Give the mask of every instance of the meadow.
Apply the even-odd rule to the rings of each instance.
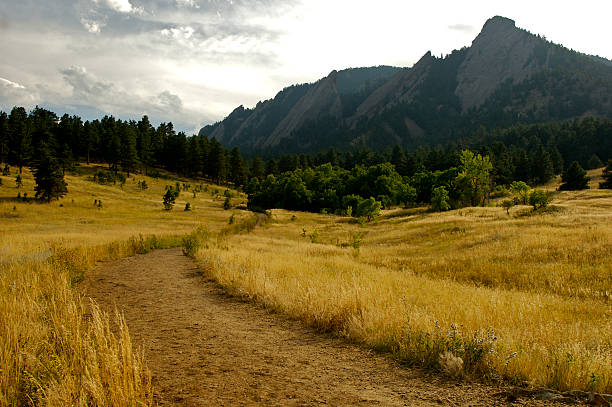
[[[286,313],[326,332],[332,332],[369,347],[388,352],[410,365],[426,366],[453,375],[558,389],[612,392],[612,316],[610,302],[612,289],[612,191],[594,190],[556,193],[551,206],[534,213],[527,205],[513,208],[509,215],[500,207],[468,208],[442,213],[430,213],[423,209],[386,211],[374,224],[360,224],[349,218],[272,210],[272,222],[248,235],[231,235],[222,241],[199,251],[197,256],[207,273],[221,283],[230,293],[262,303],[279,312]]]
[[[3,176],[0,194],[0,405],[85,405],[116,406],[153,405],[150,377],[143,354],[131,342],[128,329],[121,315],[106,315],[78,293],[78,284],[84,273],[99,261],[142,253],[159,248],[181,246],[181,236],[193,230],[203,223],[213,229],[227,224],[231,213],[222,209],[225,188],[197,183],[180,195],[173,211],[162,211],[162,196],[167,185],[175,185],[177,180],[151,178],[138,175],[127,179],[125,185],[116,184],[102,185],[90,180],[93,173],[102,167],[80,166],[80,175],[66,175],[69,192],[64,199],[47,204],[23,200],[24,193],[31,198],[35,195],[33,179],[29,171],[24,171],[22,189],[15,186],[16,169],[10,176]],[[145,180],[149,188],[142,190],[138,184]],[[192,211],[183,211],[187,202],[191,203]],[[192,187],[203,190],[194,197]],[[237,196],[232,202],[239,204],[244,200]]]
[[[178,180],[149,178],[139,174],[128,178],[125,184],[100,185],[89,179],[97,167],[80,166],[80,175],[67,175],[68,196],[46,205],[16,199],[17,193],[34,196],[32,176],[25,171],[23,189],[15,188],[15,173],[3,177],[0,192],[0,405],[116,405],[153,404],[150,376],[146,368],[146,357],[130,342],[129,331],[120,314],[106,315],[78,293],[78,281],[98,261],[189,243],[189,251],[202,266],[203,273],[216,279],[230,294],[263,304],[320,329],[390,354],[409,365],[424,366],[459,378],[612,393],[612,318],[610,299],[612,288],[612,191],[596,190],[556,193],[550,207],[534,213],[527,205],[512,208],[509,215],[500,207],[468,208],[442,213],[431,213],[424,208],[386,210],[375,222],[364,223],[348,217],[272,210],[268,221],[254,228],[256,216],[244,210],[223,210],[225,188],[185,179],[191,189],[180,194],[173,211],[162,211],[161,198],[167,185],[174,185]],[[246,198],[234,192],[233,205],[245,204]],[[149,187],[143,191],[138,184],[144,179]],[[194,210],[182,210],[188,201]]]

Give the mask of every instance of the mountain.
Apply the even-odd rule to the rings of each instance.
[[[202,129],[200,134],[215,138],[228,147],[238,146],[246,154],[313,152],[332,147],[347,149],[363,145],[378,149],[397,144],[410,148],[423,144],[436,144],[459,140],[468,136],[479,127],[506,127],[520,123],[533,123],[589,116],[612,117],[612,61],[575,52],[516,27],[514,20],[497,16],[487,21],[482,30],[469,47],[454,51],[444,58],[436,58],[428,52],[411,68],[380,67],[351,69],[335,72],[314,83],[294,86],[284,89],[273,99],[260,103],[253,109],[238,108],[222,121]]]

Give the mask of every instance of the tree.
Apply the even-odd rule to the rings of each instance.
[[[0,164],[6,162],[8,158],[9,138],[8,115],[4,112],[0,112]]]
[[[245,185],[247,181],[247,170],[239,150],[238,147],[232,149],[230,156],[230,178],[233,183],[237,186]]]
[[[134,171],[139,162],[137,148],[137,135],[134,126],[125,123],[122,127],[122,134],[120,160],[122,168],[127,173],[127,177],[129,177],[130,173]]]
[[[511,193],[524,205],[527,205],[529,197],[530,189],[529,185],[522,181],[515,181],[511,183],[510,188]]]
[[[531,158],[531,165],[532,179],[534,183],[539,184],[543,184],[549,181],[553,177],[554,173],[554,167],[553,162],[549,153],[540,145],[535,153]]]
[[[372,197],[361,200],[358,204],[356,210],[354,210],[353,215],[357,217],[367,217],[368,222],[372,220],[377,216],[380,215],[381,207],[381,202],[377,201]]]
[[[483,205],[490,188],[490,172],[493,167],[488,156],[476,155],[469,150],[462,150],[460,157],[461,165],[455,182],[459,190],[464,201],[468,202],[472,206]]]
[[[609,159],[606,167],[603,172],[602,176],[604,180],[605,181],[601,183],[600,182],[599,187],[603,189],[612,189],[612,159]]]
[[[583,169],[577,161],[574,161],[567,170],[563,172],[562,177],[562,183],[559,190],[579,190],[588,189],[588,183],[590,179],[587,175],[586,171]]]
[[[534,210],[545,207],[552,201],[552,197],[550,193],[546,191],[535,189],[530,195],[529,200],[529,204],[533,206]]]
[[[179,190],[175,190],[170,187],[166,191],[166,192],[163,197],[163,202],[164,210],[168,211],[172,209],[179,194]]]
[[[250,173],[251,177],[255,177],[261,179],[263,179],[266,173],[265,172],[265,164],[263,160],[258,156],[253,159],[253,160]]]
[[[65,181],[61,167],[56,159],[52,155],[46,143],[41,143],[38,148],[38,156],[34,163],[33,171],[36,184],[35,189],[36,193],[35,198],[48,202],[63,197],[67,192],[67,185]]]
[[[510,199],[505,199],[501,204],[502,207],[507,210],[507,215],[510,215],[509,210],[515,205],[514,201]]]
[[[27,164],[31,154],[31,140],[27,113],[23,107],[14,107],[11,112],[8,118],[9,135],[8,144],[9,149],[8,154],[8,163],[18,167],[21,174],[22,168]]]
[[[600,168],[604,166],[604,165],[600,158],[595,154],[593,154],[590,158],[587,164],[587,168],[590,170]]]
[[[432,193],[431,206],[434,211],[448,211],[451,207],[449,203],[449,197],[448,192],[444,186],[439,186],[434,189]]]
[[[218,184],[226,178],[226,161],[225,152],[223,148],[216,138],[212,138],[210,142],[210,151],[207,164],[208,164],[207,174]]]

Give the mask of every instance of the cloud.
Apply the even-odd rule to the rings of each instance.
[[[477,31],[477,28],[473,26],[465,24],[455,24],[447,26],[449,29],[454,31],[458,31],[466,34],[473,33]]]
[[[25,87],[24,86],[6,79],[1,77],[0,78],[0,86],[5,87],[16,89],[25,89]]]
[[[199,9],[200,7],[200,5],[195,1],[197,0],[176,0],[176,5],[179,7],[187,7]]]
[[[183,107],[183,103],[179,96],[173,94],[168,91],[164,91],[158,95],[158,103],[160,107],[168,109],[173,112],[180,112]]]
[[[80,22],[89,32],[94,34],[98,34],[101,32],[101,28],[103,28],[106,24],[106,23],[102,21],[98,21],[90,20],[86,18],[81,18]]]
[[[195,31],[195,29],[189,26],[185,26],[187,27],[167,28],[160,31],[163,37],[171,38],[177,40],[186,40],[190,39],[193,35]]]
[[[132,5],[129,0],[92,0],[96,3],[102,2],[115,11],[121,13],[129,13],[135,11],[135,9]]]

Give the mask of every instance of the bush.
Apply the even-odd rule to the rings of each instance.
[[[521,181],[515,181],[511,183],[510,188],[511,193],[518,199],[518,203],[525,205],[527,205],[529,200],[530,188],[525,182]]]
[[[223,207],[224,210],[228,210],[232,208],[231,201],[229,197],[227,197],[224,202]]]
[[[441,186],[435,188],[432,193],[431,204],[433,211],[447,211],[451,208],[449,202],[449,196],[448,192],[445,187]]]
[[[171,189],[173,188],[168,188],[165,193],[163,197],[163,202],[164,210],[168,211],[172,209],[179,194],[178,191]]]
[[[199,227],[193,232],[186,236],[182,238],[183,254],[189,257],[194,258],[198,251],[202,246],[204,242],[208,240],[210,236],[208,230],[203,227]]]
[[[184,211],[191,211],[191,206],[189,202],[187,202],[185,206]]]
[[[533,206],[535,211],[540,208],[545,208],[552,200],[552,194],[546,191],[542,190],[534,190],[531,194],[529,198],[529,204]]]

